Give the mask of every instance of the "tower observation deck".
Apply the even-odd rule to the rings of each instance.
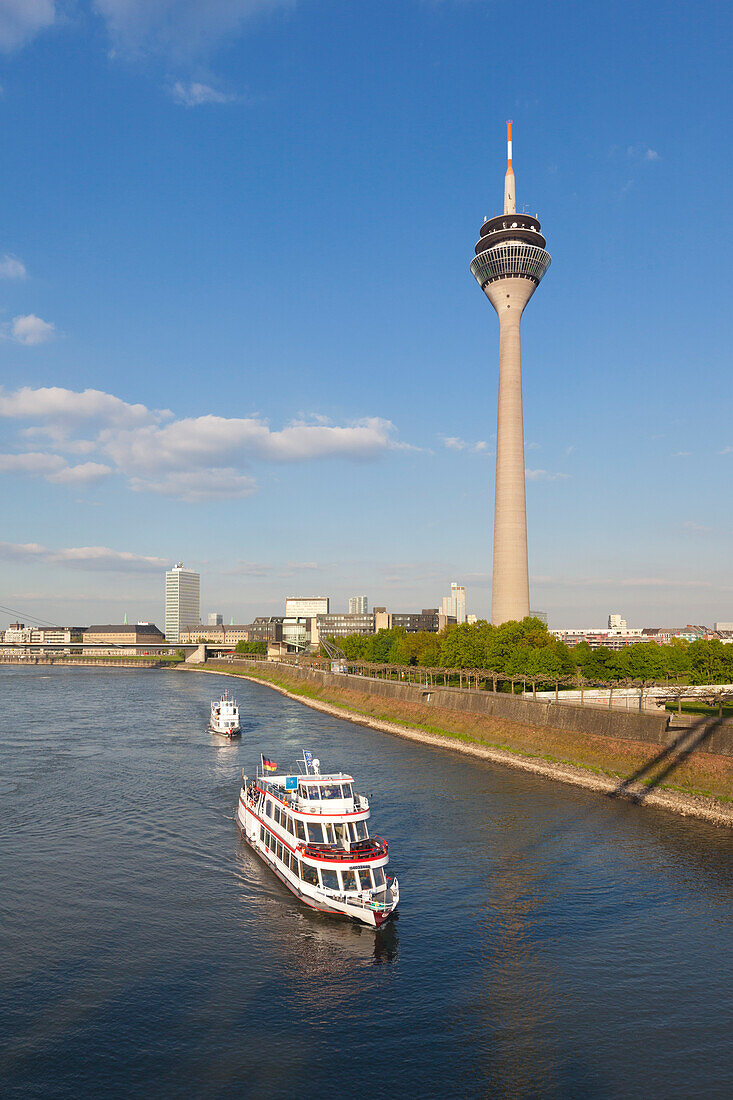
[[[515,183],[512,162],[512,123],[508,122],[508,164],[505,179],[504,213],[484,222],[470,267],[472,273],[497,312],[500,324],[499,377],[492,597],[492,622],[497,625],[508,620],[520,620],[529,614],[529,595],[521,361],[520,322],[523,311],[551,263],[539,221],[534,217],[516,212]]]

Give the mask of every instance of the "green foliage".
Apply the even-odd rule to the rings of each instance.
[[[425,632],[407,634],[403,629],[381,630],[375,636],[357,634],[335,640],[350,661],[455,669],[487,669],[505,677],[546,677],[548,681],[579,673],[587,680],[615,683],[624,680],[688,680],[693,683],[733,683],[733,645],[725,645],[718,640],[688,642],[676,639],[668,645],[661,646],[653,642],[641,642],[617,651],[602,647],[593,650],[585,641],[570,649],[553,636],[539,619],[528,617],[520,622],[512,621],[496,627],[486,621],[450,626],[441,635]]]
[[[691,682],[699,684],[729,683],[733,681],[733,646],[724,644],[718,639],[707,641],[699,639],[689,645],[687,652]]]
[[[247,642],[241,640],[236,643],[234,652],[238,654],[253,654],[266,655],[267,651],[267,643],[263,640]]]

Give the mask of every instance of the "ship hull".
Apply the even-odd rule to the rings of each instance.
[[[300,881],[276,865],[269,852],[258,839],[259,819],[250,812],[240,795],[236,818],[238,827],[245,840],[267,866],[297,899],[313,910],[332,916],[349,919],[376,929],[386,923],[396,914],[397,906],[388,912],[381,912],[343,901],[336,901],[327,898],[311,888],[312,892],[308,893],[301,888]]]

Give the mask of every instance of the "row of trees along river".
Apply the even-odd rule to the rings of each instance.
[[[539,618],[526,618],[520,622],[508,622],[497,627],[485,621],[453,626],[438,634],[428,632],[408,633],[398,627],[371,635],[356,634],[333,640],[350,661],[450,669],[487,669],[507,677],[525,677],[552,680],[578,675],[589,681],[614,682],[633,680],[650,681],[670,680],[698,684],[733,683],[733,647],[718,640],[698,640],[692,643],[679,639],[665,645],[645,641],[615,651],[605,647],[593,649],[585,642],[569,648],[553,636]]]

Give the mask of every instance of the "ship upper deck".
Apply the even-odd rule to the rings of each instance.
[[[257,782],[263,790],[270,794],[294,813],[308,816],[323,815],[330,817],[340,817],[358,814],[368,816],[369,806],[368,799],[353,790],[354,778],[344,772],[326,774],[304,774],[258,776]]]

